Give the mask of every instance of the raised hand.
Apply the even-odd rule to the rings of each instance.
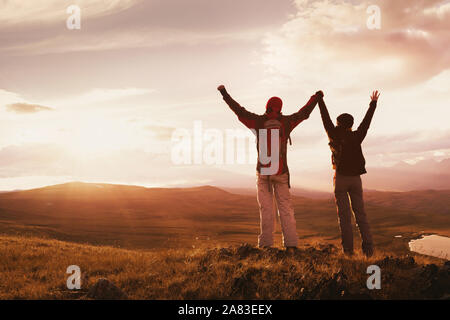
[[[380,95],[381,94],[377,91],[379,90],[375,91],[374,90],[371,96],[371,100],[373,101],[377,101]]]
[[[223,85],[221,85],[217,87],[217,91],[218,89],[220,91],[225,90],[225,86]]]
[[[323,98],[324,96],[324,95],[323,91],[319,90],[321,91],[317,91],[315,95],[320,98]]]

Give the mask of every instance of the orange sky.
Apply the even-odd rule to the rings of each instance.
[[[450,1],[377,0],[373,1],[244,0],[239,2],[208,0],[139,0],[103,1],[18,0],[2,2],[0,20],[0,190],[27,188],[74,180],[136,184],[148,186],[174,186],[188,184],[242,185],[240,181],[253,182],[254,163],[223,165],[174,165],[171,160],[171,136],[175,127],[193,131],[194,121],[201,121],[205,130],[245,129],[222,101],[215,87],[224,83],[234,98],[251,111],[263,114],[267,98],[278,95],[284,100],[284,114],[296,112],[316,90],[323,90],[333,119],[342,112],[353,113],[358,124],[368,107],[370,91],[377,89],[383,93],[364,147],[368,167],[391,166],[401,161],[412,163],[427,159],[443,160],[450,157],[449,93],[450,73]],[[289,152],[289,162],[295,185],[325,189],[328,183],[302,180],[305,172],[330,172],[330,153],[320,119],[316,109],[311,117],[295,130]],[[66,29],[67,8],[72,3],[81,7],[81,30]],[[381,8],[381,30],[369,30],[366,25],[368,7],[374,4]]]

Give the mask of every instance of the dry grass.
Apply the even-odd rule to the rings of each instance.
[[[357,255],[352,258],[345,257],[332,245],[323,246],[316,244],[304,246],[294,255],[275,248],[261,250],[249,245],[227,247],[141,251],[87,245],[34,238],[0,236],[0,299],[83,299],[89,288],[100,278],[106,278],[114,283],[126,293],[130,299],[360,299],[409,299],[438,298],[450,293],[449,269],[443,266],[442,260],[418,256],[398,256],[394,258],[392,252],[378,252],[371,260]],[[83,280],[81,291],[71,291],[66,288],[66,270],[69,265],[77,265],[81,268]],[[368,290],[366,286],[366,268],[373,263],[382,268],[382,290]]]

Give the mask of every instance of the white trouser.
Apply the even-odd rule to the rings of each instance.
[[[296,221],[294,215],[294,211],[292,206],[288,181],[288,174],[274,175],[269,176],[257,173],[257,197],[260,213],[260,221],[261,233],[258,239],[258,247],[273,246],[273,236],[275,228],[275,213],[278,207],[283,236],[283,245],[286,247],[297,246],[298,241],[298,237],[296,229]],[[273,195],[275,195],[276,205],[275,205]]]

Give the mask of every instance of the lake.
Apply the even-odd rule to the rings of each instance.
[[[420,239],[414,240],[409,241],[409,247],[411,251],[422,254],[436,257],[449,260],[450,258],[450,238],[442,236],[434,235],[428,235],[430,236],[425,236]]]

